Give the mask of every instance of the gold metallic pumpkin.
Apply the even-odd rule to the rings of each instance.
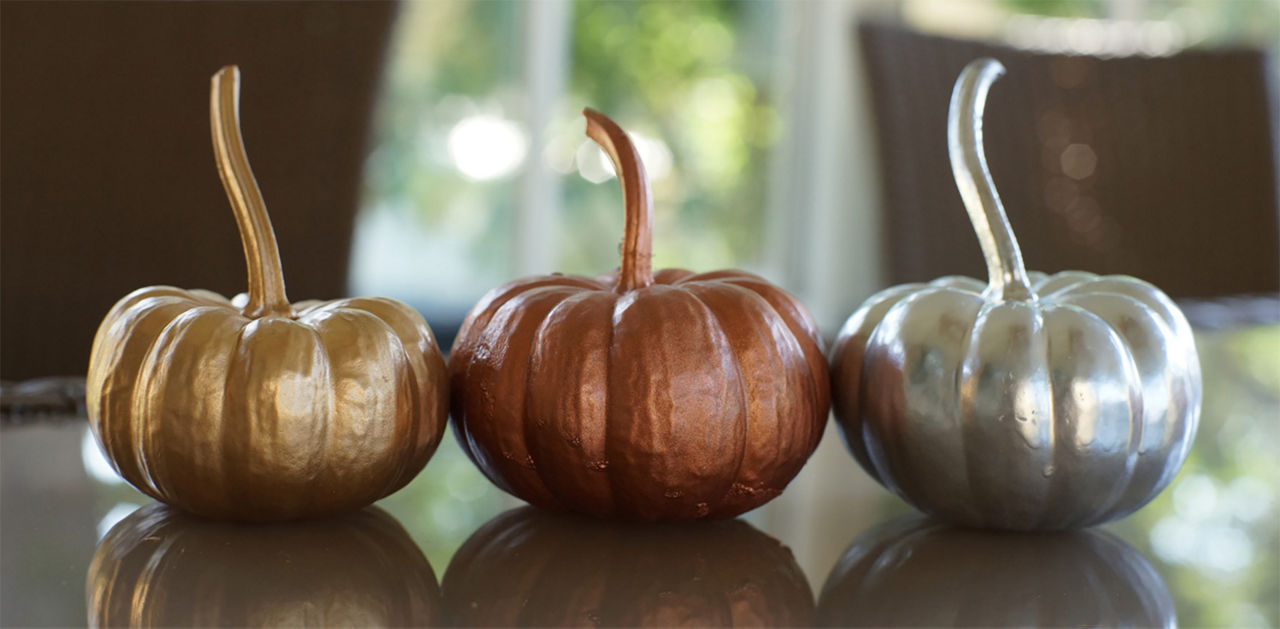
[[[1143,506],[1171,482],[1190,449],[1198,421],[1201,389],[1199,364],[1190,326],[1175,304],[1159,289],[1136,278],[1068,271],[1052,275],[1027,273],[982,153],[981,115],[989,86],[1004,70],[998,61],[987,59],[971,63],[957,81],[950,110],[949,141],[954,176],[989,266],[989,283],[957,276],[890,288],[868,299],[843,327],[831,352],[833,406],[838,424],[854,457],[876,480],[921,510],[967,526],[1023,530],[1086,527],[1121,517]]]
[[[238,120],[239,71],[227,66],[212,78],[211,119],[217,163],[239,226],[249,272],[248,300],[242,307],[213,292],[160,286],[139,289],[118,302],[105,317],[94,340],[87,380],[87,405],[91,427],[109,460],[128,482],[152,497],[199,515],[249,521],[274,521],[320,516],[358,509],[401,488],[422,469],[440,441],[447,416],[447,370],[430,329],[419,313],[403,303],[383,298],[355,298],[326,302],[288,303],[274,234],[260,193],[245,156]]]

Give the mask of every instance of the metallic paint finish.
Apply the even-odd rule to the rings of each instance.
[[[375,507],[332,519],[272,526],[247,526],[196,519],[159,503],[139,509],[116,525],[99,543],[85,579],[89,627],[230,627],[339,626],[362,627],[433,626],[442,624],[440,592],[432,567],[406,531],[393,517]]]
[[[613,627],[716,627],[811,626],[814,602],[809,584],[788,548],[741,520],[675,525],[640,525],[561,515],[526,507],[501,514],[473,533],[453,557],[442,581],[447,624],[464,627]]]
[[[1169,590],[1153,566],[1137,550],[1110,534],[1100,530],[1041,533],[1001,533],[955,528],[913,515],[879,525],[855,539],[831,571],[819,595],[815,626],[932,627],[959,626],[992,627],[1095,627],[1177,627],[1176,609]]]
[[[1069,271],[1051,275],[1024,271],[1020,253],[981,153],[981,116],[987,88],[1004,70],[995,60],[976,60],[958,78],[951,106],[949,140],[956,180],[989,266],[989,283],[957,276],[890,288],[868,299],[843,327],[830,354],[835,416],[853,456],[874,478],[919,509],[964,525],[1005,529],[1059,529],[1093,525],[1127,515],[1153,498],[1171,481],[1188,453],[1198,422],[1201,391],[1199,364],[1189,324],[1171,300],[1154,286],[1135,278]]]
[[[400,488],[423,468],[442,437],[447,413],[447,368],[428,325],[413,308],[386,298],[355,298],[288,303],[272,227],[243,150],[238,121],[238,69],[228,66],[217,73],[212,80],[211,117],[217,161],[238,222],[249,270],[249,292],[243,309],[216,293],[160,286],[140,289],[120,300],[105,317],[94,340],[85,394],[91,427],[108,458],[127,481],[150,496],[196,514],[225,519],[271,521],[320,516],[358,509]]]
[[[626,225],[620,271],[596,278],[556,275],[524,278],[490,291],[465,319],[450,356],[453,425],[464,450],[495,485],[535,505],[608,517],[643,520],[684,520],[733,516],[762,504],[779,494],[813,452],[825,426],[829,403],[827,367],[816,325],[799,301],[756,275],[730,270],[698,274],[678,269],[650,270],[652,211],[643,164],[625,133],[606,117],[587,109],[587,134],[611,154],[625,197]]]

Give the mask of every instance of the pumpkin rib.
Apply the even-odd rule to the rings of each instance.
[[[210,478],[206,472],[220,468],[221,444],[216,437],[225,418],[225,401],[221,386],[230,363],[230,354],[217,355],[211,348],[220,348],[222,339],[237,336],[243,322],[223,305],[193,308],[184,313],[185,319],[173,321],[173,342],[163,349],[165,355],[157,357],[157,364],[165,366],[163,377],[151,380],[147,393],[147,414],[141,419],[155,431],[168,436],[165,446],[168,457],[149,457],[152,475],[171,479],[169,487],[163,489],[168,496],[181,498],[184,502],[207,502],[217,499],[225,483],[215,474]],[[175,356],[185,355],[194,350],[205,352],[204,359],[196,361],[175,360]]]
[[[886,368],[878,364],[882,348],[900,349],[902,330],[919,303],[928,299],[939,299],[949,295],[960,295],[968,299],[975,315],[978,307],[971,302],[980,301],[978,296],[948,287],[927,287],[919,292],[905,297],[887,310],[882,320],[874,328],[867,345],[876,351],[869,351],[864,359],[864,373],[871,373],[868,388],[879,388],[887,386],[878,380],[887,376]],[[901,454],[910,447],[905,443],[904,428],[896,421],[877,420],[864,424],[863,435],[872,432],[883,456],[878,457],[868,448],[872,460],[890,490],[899,496],[918,495],[918,491],[908,491],[899,480],[903,476],[895,466],[904,464]],[[937,392],[938,404],[946,403],[950,399],[957,399],[962,375],[958,359],[947,383],[949,392]],[[894,382],[890,390],[894,390],[893,401],[902,404],[903,419],[912,412],[909,406],[911,400],[899,399],[903,394],[896,392],[903,387],[901,382]],[[977,317],[970,318],[967,314],[961,318],[966,322],[964,331],[957,330],[956,338],[969,338]],[[965,466],[953,468],[965,470],[964,478],[956,484],[970,489],[972,481]],[[960,443],[955,454],[958,459],[965,460],[967,450]],[[905,365],[894,365],[890,371],[896,371]],[[876,415],[872,409],[867,409],[866,414]],[[863,399],[878,399],[869,395]],[[908,500],[914,504],[916,498]],[[884,327],[887,322],[891,327]]]
[[[760,284],[753,284],[749,286],[736,282],[728,282],[732,285],[739,287],[756,296],[761,304],[782,324],[790,339],[800,351],[805,360],[801,361],[807,377],[802,380],[815,386],[809,388],[809,398],[813,408],[822,410],[821,428],[813,437],[811,451],[816,448],[825,429],[826,417],[830,407],[830,396],[826,357],[821,344],[821,337],[814,338],[797,330],[790,314],[780,311],[775,303],[759,291],[766,285]],[[815,356],[822,370],[815,369],[813,360]],[[790,295],[783,294],[782,298],[793,299]]]
[[[588,462],[592,472],[604,474],[608,490],[607,506],[601,510],[611,517],[617,517],[622,513],[621,494],[619,486],[612,472],[608,471],[609,459],[614,433],[610,410],[613,402],[612,385],[615,370],[614,365],[615,354],[614,352],[619,308],[624,299],[620,297],[614,300],[609,310],[609,324],[605,326],[608,334],[606,341],[602,394],[603,423],[602,458],[594,464]]]
[[[132,419],[132,455],[136,460],[144,482],[151,490],[149,494],[160,500],[169,501],[174,498],[170,490],[159,483],[155,477],[153,445],[156,431],[153,419],[149,413],[157,376],[165,376],[156,365],[166,362],[160,359],[161,353],[168,350],[167,344],[179,327],[185,325],[188,320],[199,316],[202,310],[207,310],[212,307],[198,306],[183,311],[168,321],[156,336],[139,364],[135,367],[139,374],[133,389],[130,415]]]
[[[606,398],[607,394],[608,346],[597,342],[612,337],[612,308],[617,299],[616,293],[596,290],[585,290],[568,296],[549,311],[530,340],[532,348],[526,373],[523,426],[527,446],[538,463],[535,471],[563,509],[584,510],[590,506],[578,497],[584,493],[613,502],[607,476],[602,477],[592,463],[603,459],[606,451],[604,430],[591,431],[587,428],[602,421],[608,400],[591,400],[583,396]]]
[[[609,469],[612,464],[612,452],[615,452],[619,440],[617,436],[619,421],[613,416],[612,409],[615,402],[613,391],[615,377],[618,370],[614,368],[614,361],[618,358],[617,347],[617,333],[621,312],[634,303],[636,293],[631,293],[618,297],[611,310],[610,319],[605,387],[604,458],[595,465],[607,478],[610,490],[610,513],[614,516],[624,515],[619,498],[623,496],[623,501],[630,498],[614,472]]]
[[[1101,315],[1072,298],[1094,299],[1104,297],[1129,302],[1136,313],[1147,312],[1147,305],[1130,295],[1110,291],[1088,294],[1069,295],[1057,302],[1058,306],[1077,310],[1094,319],[1111,331],[1120,341],[1124,356],[1131,365],[1132,377],[1130,387],[1137,390],[1136,408],[1131,411],[1139,420],[1130,422],[1131,430],[1128,457],[1130,461],[1122,481],[1108,496],[1105,509],[1101,509],[1085,521],[1089,524],[1099,521],[1109,513],[1119,512],[1118,506],[1121,502],[1144,504],[1155,496],[1149,491],[1153,487],[1162,487],[1163,472],[1150,479],[1149,487],[1134,495],[1134,482],[1145,462],[1143,455],[1147,436],[1147,401],[1151,393],[1147,388],[1146,375],[1139,366],[1128,337],[1123,329],[1118,328]],[[1167,338],[1171,331],[1159,316],[1148,314],[1147,325],[1155,325],[1159,331],[1155,336],[1160,339]],[[1167,455],[1164,460],[1166,466],[1171,462]],[[1171,409],[1166,409],[1164,416],[1167,417]],[[1137,498],[1146,494],[1145,498]],[[1180,462],[1173,469],[1180,466]]]
[[[1110,519],[1107,514],[1116,513],[1118,503],[1125,500],[1130,492],[1130,486],[1141,462],[1141,450],[1144,440],[1147,391],[1143,374],[1138,368],[1131,347],[1125,334],[1100,315],[1092,310],[1070,302],[1059,301],[1058,306],[1076,309],[1110,331],[1117,340],[1121,349],[1120,356],[1129,367],[1130,411],[1131,416],[1141,418],[1137,421],[1130,421],[1130,434],[1125,472],[1117,481],[1101,507],[1094,512],[1082,517],[1080,525],[1087,525]],[[1114,293],[1104,293],[1108,295],[1134,301],[1130,296]]]
[[[535,341],[550,319],[552,313],[573,296],[555,303],[541,318],[529,339],[529,351],[523,362],[522,387],[520,394],[522,409],[518,414],[519,428],[523,437],[523,445],[528,457],[528,462],[538,483],[542,485],[546,492],[551,498],[552,504],[559,504],[560,500],[554,488],[544,479],[535,459],[533,450],[530,446],[537,437],[533,434],[537,427],[530,419],[528,415],[528,399],[531,388],[531,366],[535,356]]]
[[[1113,512],[1116,501],[1124,496],[1126,487],[1132,477],[1136,461],[1133,455],[1141,440],[1142,422],[1130,421],[1124,468],[1120,474],[1110,477],[1110,491],[1090,511],[1083,511],[1078,507],[1055,514],[1053,518],[1041,518],[1046,522],[1051,519],[1059,523],[1054,526],[1042,523],[1040,528],[1071,528],[1090,525],[1111,518],[1107,515]],[[1140,417],[1143,396],[1139,374],[1134,366],[1131,354],[1123,336],[1104,319],[1088,309],[1070,304],[1059,302],[1052,307],[1073,313],[1108,333],[1113,345],[1113,353],[1122,365],[1127,366],[1128,413],[1131,417],[1136,413]],[[1067,485],[1074,478],[1063,478],[1059,485],[1063,492],[1079,491]],[[1072,468],[1070,461],[1055,460],[1056,467]],[[1075,443],[1075,435],[1066,435],[1064,441],[1069,444]],[[1065,431],[1069,426],[1064,422],[1060,422],[1061,428]],[[1055,393],[1055,401],[1062,398]]]
[[[971,320],[966,316],[966,321],[972,321],[965,335],[954,366],[955,373],[953,389],[942,394],[949,399],[943,402],[955,405],[954,421],[961,433],[960,450],[964,456],[964,473],[967,495],[975,497],[969,503],[960,505],[961,517],[966,519],[973,518],[978,526],[986,526],[985,513],[990,510],[1002,508],[1002,504],[990,504],[985,499],[990,492],[981,474],[990,453],[974,444],[975,437],[987,435],[975,435],[976,424],[991,419],[972,407],[982,372],[966,371],[974,347],[980,345],[975,338],[985,330],[980,324],[991,311],[1003,303],[983,302]],[[908,491],[922,491],[919,486]],[[980,367],[983,361],[976,361]]]
[[[420,418],[422,411],[422,402],[421,381],[413,367],[413,359],[400,336],[384,321],[392,331],[393,353],[398,349],[399,359],[405,367],[399,372],[401,383],[397,388],[400,393],[399,403],[404,405],[397,415],[397,426],[395,430],[397,434],[402,432],[406,437],[398,441],[397,462],[389,482],[378,494],[377,499],[390,495],[407,484],[425,467],[426,459],[421,457],[418,450],[420,434],[423,428]]]
[[[471,374],[477,363],[472,357],[492,319],[497,309],[490,309],[491,302],[482,309],[476,309],[465,318],[456,341],[451,351],[450,365],[459,362],[462,366],[461,380],[468,381],[472,379]],[[451,396],[451,406],[456,405],[456,409],[450,412],[459,419],[453,423],[457,438],[465,453],[489,480],[508,493],[512,493],[510,485],[498,475],[490,471],[489,466],[482,461],[469,427],[470,419],[466,409],[470,404],[470,390],[453,389],[458,392]],[[471,333],[467,327],[476,326],[477,332]],[[488,294],[482,301],[489,298]],[[496,293],[498,288],[490,293]],[[469,332],[464,336],[463,331]]]
[[[106,455],[118,473],[135,486],[145,483],[142,470],[133,451],[133,424],[137,421],[132,410],[132,398],[143,361],[158,337],[134,332],[154,319],[166,325],[186,308],[184,304],[157,298],[148,306],[114,308],[100,325],[92,351],[86,390],[86,404],[92,427]],[[109,423],[101,420],[108,416],[122,417],[123,422]],[[146,290],[142,289],[133,293],[123,303]],[[135,339],[146,341],[140,344]]]
[[[469,433],[468,425],[469,419],[465,412],[468,394],[457,384],[467,380],[473,363],[471,356],[473,342],[463,337],[461,330],[466,330],[468,325],[474,325],[475,310],[465,318],[459,333],[451,347],[446,365],[447,369],[448,385],[450,390],[448,423],[452,426],[455,440],[469,460],[477,467],[488,480],[504,491],[508,491],[504,482],[494,480],[488,470],[480,463]]]
[[[338,307],[316,322],[315,329],[329,357],[328,368],[335,387],[341,388],[343,380],[348,379],[365,391],[373,389],[387,394],[376,398],[377,417],[390,417],[395,424],[389,425],[348,407],[352,403],[335,395],[330,430],[339,440],[332,441],[328,459],[339,461],[349,472],[368,475],[360,490],[351,492],[346,498],[352,502],[369,502],[388,494],[398,480],[399,473],[411,452],[413,441],[393,438],[400,432],[402,420],[414,423],[415,409],[412,404],[406,405],[404,397],[412,371],[399,338],[394,329],[376,314],[360,308]],[[394,386],[372,388],[366,380],[367,373],[376,365],[376,372],[388,375],[396,380]],[[361,349],[354,357],[346,346],[334,352],[329,334]],[[353,404],[358,408],[367,408],[371,401],[367,398]],[[380,350],[371,355],[369,347]],[[378,444],[386,444],[380,451]]]
[[[285,451],[298,458],[309,458],[319,447],[300,431],[291,430],[290,426],[305,422],[311,426],[314,406],[302,407],[280,404],[294,400],[313,400],[317,389],[316,371],[327,358],[323,343],[316,343],[311,327],[282,316],[255,319],[245,329],[233,361],[231,385],[233,390],[244,392],[244,448],[241,452],[240,465],[229,469],[230,477],[241,492],[239,509],[262,516],[245,515],[249,518],[264,517],[281,518],[277,514],[305,512],[309,499],[305,477],[313,473],[304,463],[278,454]],[[272,372],[278,370],[296,376],[288,379],[275,378]],[[328,360],[326,370],[333,371],[334,363]],[[338,412],[335,407],[329,417],[332,421]]]
[[[643,519],[691,519],[688,514],[708,511],[710,506],[699,504],[733,484],[726,475],[738,462],[720,460],[722,452],[704,449],[717,431],[729,431],[735,440],[741,429],[737,417],[744,412],[742,382],[728,376],[738,366],[730,358],[730,345],[723,330],[718,328],[709,308],[688,291],[673,286],[655,286],[648,290],[631,293],[618,301],[620,309],[615,309],[615,337],[610,352],[628,356],[630,361],[615,365],[610,374],[610,414],[617,438],[608,455],[610,469],[626,482],[620,485],[636,518],[644,511]],[[677,364],[678,372],[668,368]]]
[[[401,356],[413,377],[405,378],[405,389],[409,404],[409,418],[403,450],[399,456],[399,462],[392,481],[378,498],[388,496],[408,484],[424,467],[435,448],[421,449],[419,443],[422,437],[423,427],[421,422],[416,420],[425,412],[424,405],[427,395],[420,388],[426,374],[417,374],[413,366],[413,356],[405,346],[404,339],[397,334],[393,334]]]
[[[768,352],[770,367],[759,370],[773,375],[788,374],[784,379],[772,379],[772,390],[778,403],[772,406],[771,424],[776,438],[765,451],[772,451],[774,456],[768,465],[753,461],[751,470],[767,470],[768,474],[756,474],[765,486],[754,488],[770,492],[781,492],[814,450],[824,430],[829,403],[822,398],[821,389],[827,378],[815,375],[804,351],[804,343],[788,323],[786,314],[780,311],[754,287],[725,281],[684,284],[686,290],[695,291],[701,289],[711,293],[729,291],[743,301],[737,304],[708,305],[723,324],[723,314],[740,305],[742,311],[754,312],[750,326],[754,331],[753,342]],[[750,459],[752,426],[748,424],[744,439],[745,452],[734,481],[749,490],[752,485],[743,481],[742,470]],[[739,359],[734,362],[741,368],[743,361]],[[750,502],[759,502],[753,496]]]
[[[336,392],[333,383],[333,357],[331,352],[317,328],[309,322],[305,326],[311,334],[322,356],[322,362],[325,366],[324,377],[327,385],[321,388],[327,401],[326,405],[329,415],[327,421],[321,422],[321,431],[319,435],[313,434],[314,441],[318,444],[308,463],[308,467],[315,469],[310,480],[311,485],[307,502],[309,508],[315,503],[314,494],[324,490],[318,486],[317,481],[323,478],[329,470],[330,465],[325,465],[316,470],[313,462],[318,457],[328,460],[327,453],[334,449],[334,431],[330,425],[335,418],[337,405]],[[300,312],[298,317],[304,316]]]
[[[735,492],[746,491],[753,496],[755,489],[741,483],[744,462],[747,460],[747,451],[750,445],[748,437],[753,427],[751,408],[739,353],[726,332],[724,322],[712,305],[707,303],[703,296],[688,283],[678,289],[691,295],[709,314],[712,324],[720,330],[728,351],[734,359],[730,361],[734,368],[733,377],[729,379],[736,382],[742,411],[741,416],[732,420],[742,425],[742,437],[736,449],[736,462],[733,466],[733,473],[727,476],[730,480],[729,485],[713,505],[709,500],[701,504],[707,504],[708,513],[716,513],[726,504],[730,502],[730,498]],[[710,286],[708,290],[717,290],[718,286]]]
[[[805,309],[790,294],[760,278],[752,276],[723,279],[722,282],[744,288],[759,295],[779,315],[798,343],[805,357],[810,374],[818,386],[815,392],[818,397],[813,401],[816,407],[830,408],[830,385],[827,358],[821,335],[816,323]],[[815,437],[821,439],[821,432]]]
[[[376,496],[375,500],[391,494],[409,482],[425,464],[425,460],[420,460],[417,450],[421,422],[417,420],[424,409],[420,401],[420,383],[426,381],[425,365],[420,365],[414,359],[417,353],[410,353],[395,325],[384,317],[384,313],[375,312],[356,300],[350,300],[334,311],[350,311],[368,317],[382,327],[389,342],[392,359],[398,357],[403,367],[392,371],[402,380],[397,386],[396,405],[399,411],[394,414],[397,421],[406,425],[397,425],[395,432],[406,436],[396,442],[397,449],[394,454],[395,468],[385,486],[370,494]]]
[[[862,376],[868,369],[866,363],[868,342],[889,311],[911,292],[920,288],[922,283],[882,290],[868,299],[865,306],[847,320],[840,330],[833,348],[829,368],[831,383],[856,382],[852,387],[830,387],[830,397],[838,428],[845,443],[865,471],[883,485],[880,473],[873,463],[866,444],[863,401],[869,399],[868,392],[864,390],[868,385]],[[857,370],[851,376],[845,368]]]
[[[567,296],[577,292],[575,286],[556,286],[541,286],[522,292],[501,306],[478,336],[476,349],[490,347],[485,359],[467,361],[470,366],[464,413],[470,415],[469,407],[478,403],[485,417],[500,412],[508,421],[523,422],[523,390],[516,394],[510,387],[528,382],[522,368],[528,365],[512,353],[532,352],[532,343],[523,335],[528,334],[530,339],[548,312]],[[477,449],[477,457],[493,468],[495,474],[504,477],[512,488],[511,493],[533,499],[536,504],[546,504],[552,496],[538,475],[535,463],[531,460],[522,427],[517,440],[512,439],[514,431],[500,432],[495,425],[468,425],[468,438],[475,442],[478,428],[482,428],[483,437],[492,439],[484,450]],[[474,400],[476,389],[483,396],[495,399]],[[475,371],[482,366],[486,367],[483,373]],[[520,407],[507,403],[519,401]]]

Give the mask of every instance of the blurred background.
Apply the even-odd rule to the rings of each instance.
[[[1280,5],[1271,0],[815,0],[799,2],[430,1],[395,3],[1,3],[0,27],[0,377],[8,381],[83,375],[96,324],[117,299],[143,285],[166,284],[237,294],[245,285],[241,246],[213,164],[207,128],[207,78],[223,64],[239,63],[243,74],[241,109],[247,148],[275,226],[292,299],[368,294],[399,298],[422,310],[447,349],[462,318],[485,291],[514,277],[552,272],[596,274],[616,267],[622,227],[621,197],[606,158],[583,137],[582,107],[603,110],[633,135],[651,178],[655,209],[655,267],[745,268],[777,282],[806,301],[829,339],[863,299],[886,285],[984,269],[946,163],[944,124],[951,81],[977,55],[995,55],[1011,70],[992,90],[986,125],[989,160],[1030,268],[1131,274],[1150,280],[1181,300],[1199,330],[1207,391],[1201,436],[1174,488],[1121,526],[1143,531],[1139,546],[1176,592],[1184,624],[1278,624],[1277,609],[1256,603],[1280,590],[1274,559],[1280,552],[1274,504],[1280,489],[1280,307],[1280,232],[1277,228],[1277,57]],[[791,545],[815,589],[855,532],[903,507],[859,471],[832,429],[790,492],[747,518]],[[4,435],[4,522],[50,519],[50,512],[18,513],[17,497],[73,491],[93,505],[95,520],[64,524],[102,534],[143,500],[104,469],[91,441],[7,426]],[[448,438],[419,480],[387,501],[440,572],[469,532],[512,501],[491,488]],[[78,456],[62,481],[21,472],[41,449],[15,445],[14,433]],[[5,526],[5,571],[46,560],[48,548],[25,550]],[[4,607],[41,604],[6,585]]]

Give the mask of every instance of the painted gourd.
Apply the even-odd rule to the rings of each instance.
[[[740,520],[677,525],[612,522],[551,513],[526,507],[502,514],[474,533],[456,553],[442,580],[447,624],[458,626],[627,626],[631,627],[720,626],[810,626],[814,607],[811,588],[788,548]]]
[[[239,71],[227,66],[212,78],[211,118],[217,163],[239,226],[249,272],[247,304],[238,304],[212,292],[160,286],[143,288],[123,298],[106,315],[94,339],[87,381],[87,408],[92,430],[115,469],[140,491],[179,508],[208,517],[255,521],[274,521],[321,516],[358,509],[402,487],[422,469],[440,441],[447,417],[447,368],[427,324],[417,312],[403,303],[381,297],[288,303],[277,247],[265,206],[245,156],[238,115]]]
[[[595,278],[555,274],[521,279],[490,291],[466,317],[451,352],[452,420],[461,446],[489,479],[506,491],[540,507],[625,519],[667,521],[730,517],[759,506],[779,494],[813,452],[823,431],[829,404],[827,372],[818,331],[810,315],[796,299],[760,277],[732,269],[700,274],[678,269],[650,271],[652,210],[644,167],[626,133],[604,115],[586,109],[587,135],[601,145],[613,160],[625,197],[625,228],[620,271]]]
[[[197,519],[160,504],[152,504],[133,513],[115,526],[99,544],[89,568],[86,589],[90,627],[337,626],[428,626],[439,624],[441,610],[440,593],[431,565],[404,529],[393,517],[374,507],[326,520],[266,526],[248,526]]]
[[[1053,532],[1007,533],[954,528],[913,515],[887,522],[859,536],[844,553],[828,577],[819,596],[815,626],[934,627],[953,626],[1126,627],[1176,627],[1176,613],[1171,594],[1153,566],[1132,546],[1102,530]]]
[[[1199,364],[1190,326],[1178,308],[1157,288],[1136,278],[1069,271],[1051,275],[1025,272],[1021,255],[987,168],[982,150],[981,117],[988,89],[1004,68],[989,58],[969,65],[958,78],[949,113],[949,146],[954,175],[988,264],[989,283],[961,276],[893,287],[869,298],[846,322],[831,351],[834,412],[847,444],[861,466],[880,483],[921,510],[963,525],[1004,529],[1060,529],[1093,525],[1123,516],[1143,506],[1169,484],[1187,455],[1197,427],[1201,394]]]

